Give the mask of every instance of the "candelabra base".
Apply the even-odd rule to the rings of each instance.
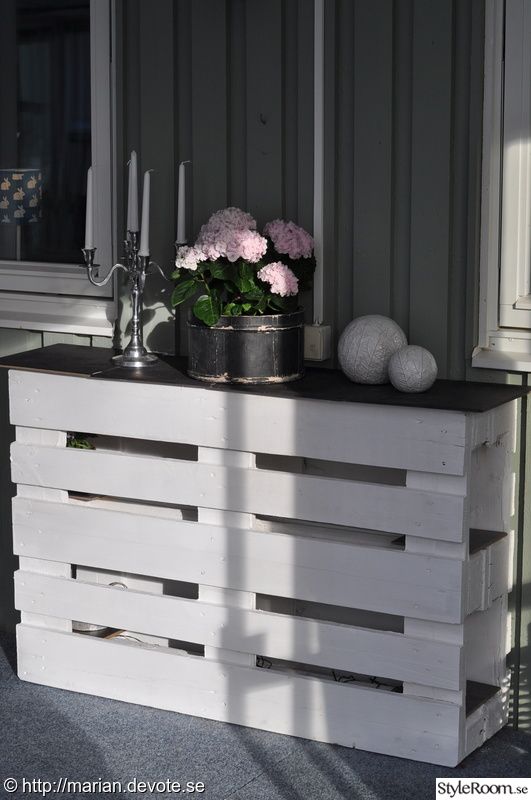
[[[129,354],[125,352],[122,354],[111,357],[114,365],[129,368],[142,368],[152,364],[158,361],[157,356],[151,353],[135,354]]]

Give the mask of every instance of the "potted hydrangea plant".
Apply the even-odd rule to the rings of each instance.
[[[294,223],[278,219],[268,223],[260,235],[255,218],[238,208],[232,207],[216,211],[202,227],[193,246],[178,248],[173,276],[176,283],[172,296],[172,306],[177,306],[189,299],[194,299],[188,324],[189,338],[189,375],[206,381],[259,383],[290,381],[303,375],[303,313],[298,301],[299,292],[310,287],[315,265],[312,236]]]

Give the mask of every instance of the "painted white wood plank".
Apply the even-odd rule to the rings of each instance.
[[[232,609],[254,609],[256,605],[256,593],[216,587],[201,583],[198,590],[199,599],[206,602],[215,603],[226,606]],[[198,447],[198,461],[207,464],[250,469],[256,468],[256,456],[250,453],[215,448]],[[198,521],[213,525],[219,524],[234,528],[249,529],[253,526],[254,515],[210,508],[198,507]],[[236,648],[227,646],[218,647],[208,638],[204,640],[205,646],[205,657],[242,665],[254,666],[256,659],[256,653],[245,652],[241,645],[244,637],[239,637],[239,644]],[[230,620],[231,629],[239,624],[237,615]]]
[[[163,595],[163,581],[140,575],[133,575],[122,572],[112,572],[86,567],[77,566],[74,583],[90,583],[106,587],[117,587],[117,591],[128,593],[131,589],[156,595]],[[84,630],[90,630],[93,624],[100,622],[88,613],[84,614],[80,619],[71,608],[69,612],[64,605],[61,614],[55,614],[52,616],[68,617],[77,622],[88,623],[89,627]],[[147,629],[142,637],[143,641],[164,646],[169,646],[168,638],[151,636]],[[112,627],[129,630],[129,625],[113,625],[109,623],[98,623],[108,627]],[[41,598],[35,598],[37,605]],[[60,585],[65,586],[64,582]]]
[[[467,613],[488,609],[496,599],[503,595],[507,595],[512,585],[513,541],[512,533],[492,545],[473,554],[465,565],[467,592]]]
[[[451,541],[462,541],[464,532],[464,500],[462,496],[406,488],[262,470],[253,470],[176,460],[84,451],[70,448],[60,451],[54,448],[26,445],[17,442],[12,445],[12,478],[14,482],[157,502],[192,505],[234,511],[277,516],[380,530]]]
[[[130,590],[124,591],[110,586],[77,580],[49,577],[21,571],[15,574],[16,606],[19,610],[34,609],[54,617],[72,617],[83,622],[208,645],[213,652],[219,649],[244,653],[250,644],[263,656],[397,680],[407,680],[457,690],[461,684],[461,647],[449,644],[424,640],[386,631],[370,630],[273,613]]]
[[[479,747],[507,724],[509,712],[509,701],[510,675],[505,676],[501,691],[473,712],[465,721],[465,734],[461,739],[461,751],[458,759],[461,760]]]
[[[460,710],[452,704],[407,697],[399,694],[321,680],[222,663],[199,657],[182,656],[169,649],[153,650],[71,634],[43,631],[20,625],[17,632],[19,675],[23,680],[112,698],[282,733],[446,765],[456,765],[458,758],[458,743],[461,721]]]
[[[64,563],[63,559],[56,561],[46,559],[37,559],[26,556],[23,543],[18,552],[20,568],[45,575],[71,577],[71,566],[70,562]],[[23,427],[16,427],[16,441],[27,444],[43,444],[50,447],[62,448],[66,447],[66,432]],[[21,617],[23,623],[48,629],[61,630],[67,632],[72,631],[72,625],[70,619],[59,619],[52,615],[45,615],[37,611],[36,607],[29,607],[22,612]],[[68,499],[68,493],[60,489],[53,489],[31,486],[20,485],[16,488],[20,497],[65,503]]]
[[[510,532],[507,537],[488,548],[487,553],[487,576],[486,580],[487,588],[487,608],[498,598],[509,593],[512,587],[513,579],[513,563],[514,539],[513,532]]]
[[[26,624],[38,627],[69,632],[72,631],[72,623],[69,615],[48,614],[39,603],[39,598],[33,597],[30,602],[26,604],[24,609],[20,609],[22,621]],[[34,575],[59,577],[66,579],[70,577],[71,571],[71,565],[59,562],[28,558],[21,556],[19,560],[20,569],[30,576]]]
[[[259,593],[450,622],[459,622],[464,612],[461,594],[463,566],[459,560],[405,553],[395,549],[376,548],[265,531],[256,531],[172,519],[128,512],[126,503],[123,513],[87,504],[59,504],[13,498],[13,515],[15,552],[22,550],[33,556],[89,566]]]
[[[437,685],[428,685],[406,681],[403,685],[403,694],[410,696],[423,697],[446,702],[452,703],[458,706],[463,706],[465,701],[465,685],[464,680],[461,683],[462,688],[458,690],[443,688]]]
[[[492,446],[506,439],[512,452],[516,451],[518,399],[510,402],[486,412],[466,415],[466,438],[470,448],[473,449],[481,445]]]
[[[456,544],[455,539],[451,541],[440,541],[451,537],[437,537],[433,540],[429,540],[421,535],[417,536],[410,530],[411,535],[406,535],[406,551],[414,553],[430,554],[458,558],[465,561],[468,553],[468,503],[467,494],[469,483],[468,475],[460,476],[441,475],[436,473],[412,471],[408,470],[406,474],[406,486],[410,489],[440,493],[463,499],[463,534]]]
[[[464,644],[464,624],[458,624],[439,622],[433,622],[411,618],[404,619],[404,632],[408,635],[440,642],[445,642],[461,646]]]
[[[464,517],[465,535],[459,544],[425,539],[413,536],[406,536],[406,552],[426,555],[430,554],[456,558],[463,565],[461,592],[462,596],[466,596],[466,575],[465,566],[468,555],[468,512],[467,491],[469,483],[468,476],[450,476],[427,472],[412,471],[408,470],[406,477],[406,486],[419,490],[443,492],[453,496],[462,498],[464,503]],[[424,697],[456,703],[463,706],[465,686],[464,668],[461,673],[461,680],[457,691],[449,691],[436,685],[428,686],[413,682],[404,682],[403,691],[406,696]],[[428,637],[438,642],[441,633],[453,639],[461,636],[462,630],[446,630],[443,624],[435,623]],[[425,629],[425,623],[406,616],[404,620],[404,634],[413,635],[418,628]],[[462,629],[462,620],[453,620],[455,629]]]
[[[465,562],[465,579],[466,607],[467,615],[487,606],[487,578],[486,551],[482,550],[472,555],[469,561]]]
[[[516,461],[515,455],[516,445],[516,415],[517,403],[513,402],[496,409],[496,413],[491,413],[478,438],[482,443],[473,449],[470,455],[470,465],[469,469],[470,481],[469,491],[470,503],[470,527],[496,531],[510,531],[512,526],[511,521],[515,511]],[[482,426],[481,415],[477,415],[472,426]]]
[[[70,430],[81,430],[117,436],[138,437],[138,419],[142,419],[142,435],[148,439],[185,443],[253,452],[274,453],[406,469],[425,470],[450,474],[464,474],[466,415],[457,412],[320,401],[301,398],[276,398],[227,391],[222,392],[200,387],[184,387],[101,381],[77,377],[10,371],[11,418],[14,424]]]
[[[506,672],[507,638],[508,629],[507,596],[505,595],[496,600],[488,609],[471,614],[465,621],[465,667],[467,680],[471,680],[493,685],[502,685]]]

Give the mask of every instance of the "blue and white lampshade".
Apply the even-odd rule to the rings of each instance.
[[[20,225],[29,223],[40,222],[42,215],[42,172],[38,169],[0,169],[0,224],[15,224]]]

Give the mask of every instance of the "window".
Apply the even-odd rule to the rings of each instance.
[[[0,90],[2,121],[0,128],[0,327],[21,327],[111,336],[115,310],[112,283],[100,289],[90,284],[80,264],[84,233],[86,170],[91,163],[95,165],[95,196],[100,198],[94,219],[98,262],[109,268],[112,264],[111,179],[111,109],[110,0],[2,0],[2,47],[0,55],[3,78]]]
[[[489,0],[486,9],[483,175],[479,337],[479,347],[473,355],[473,366],[497,366],[497,352],[500,367],[505,361],[507,368],[531,369],[531,47],[531,5],[528,0]]]

